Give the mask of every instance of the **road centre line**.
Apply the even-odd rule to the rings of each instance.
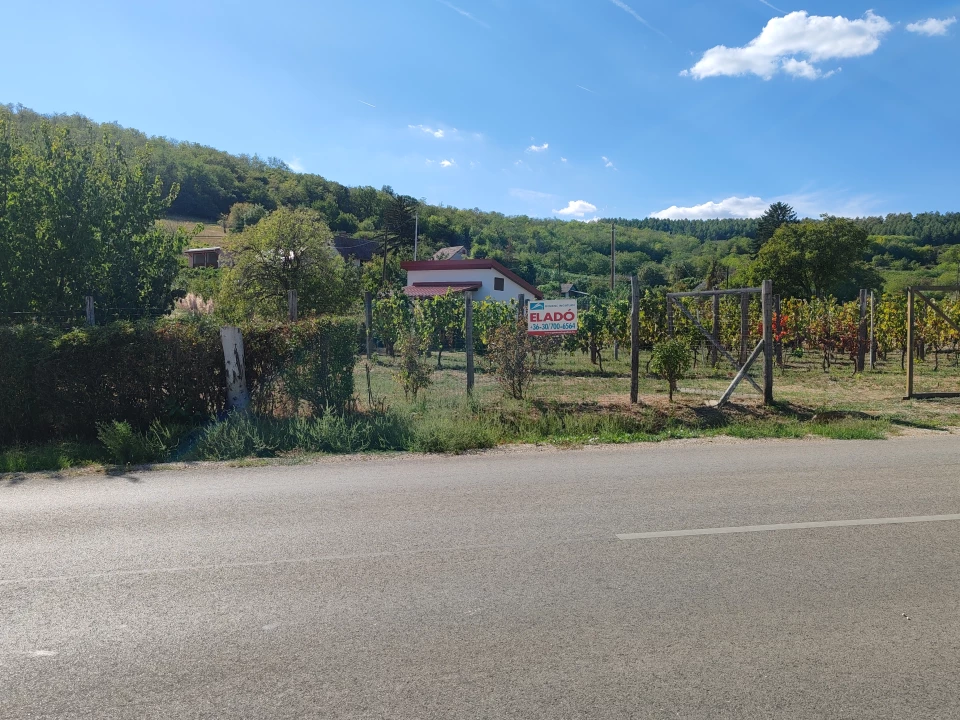
[[[881,525],[956,521],[960,521],[960,514],[890,518],[822,521],[745,526],[661,531],[617,534],[617,538],[624,541],[673,537],[732,534],[824,528]]]

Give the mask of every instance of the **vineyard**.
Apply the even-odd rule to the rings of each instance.
[[[781,367],[814,357],[824,371],[852,364],[862,350],[880,362],[905,368],[907,345],[907,301],[903,293],[877,296],[865,320],[868,325],[867,346],[862,348],[861,307],[857,301],[841,303],[833,299],[783,299],[773,317],[777,364]],[[410,303],[402,296],[382,298],[374,302],[373,335],[388,355],[393,355],[397,341],[412,329],[437,356],[437,367],[442,367],[443,353],[464,348],[464,298],[453,293]],[[603,372],[615,346],[626,347],[630,341],[630,299],[622,298],[612,301],[581,301],[579,333],[564,339],[560,351],[589,353],[599,372]],[[960,366],[960,337],[942,317],[923,304],[916,305],[916,354],[919,362],[930,363],[934,372],[946,365]],[[743,344],[751,348],[760,340],[762,332],[760,299],[751,299],[749,306],[748,338],[741,338],[742,312],[739,297],[719,302],[719,341],[736,355]],[[641,295],[639,306],[640,348],[650,349],[668,337],[667,299],[665,293],[648,290]],[[517,307],[486,301],[474,304],[474,342],[476,352],[483,354],[491,331],[516,317]],[[695,370],[708,362],[709,355],[704,338],[682,313],[673,319],[674,336],[688,342]],[[705,328],[714,326],[713,304],[686,297],[680,301]],[[937,302],[944,315],[960,325],[960,299],[948,295]]]

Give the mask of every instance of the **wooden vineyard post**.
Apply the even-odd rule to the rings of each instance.
[[[857,371],[862,373],[865,369],[868,334],[867,318],[867,289],[861,289],[859,296],[859,318],[858,335],[857,358]]]
[[[670,339],[674,339],[674,311],[672,298],[667,297],[667,332]]]
[[[912,399],[914,392],[914,358],[915,324],[915,315],[914,294],[912,288],[907,288],[907,321],[906,354],[907,362],[906,399]]]
[[[85,300],[86,306],[85,304],[86,321],[89,326],[93,326],[96,324],[95,319],[95,313],[94,300],[93,296],[86,296]]]
[[[869,353],[869,360],[871,372],[876,369],[876,359],[877,355],[876,348],[875,323],[875,295],[872,290],[870,293],[870,331],[869,344],[870,348]]]
[[[749,315],[750,297],[748,293],[741,293],[741,320],[740,331],[741,341],[739,362],[742,367],[746,363],[749,351]]]
[[[249,407],[250,399],[245,376],[244,351],[241,331],[236,327],[221,327],[221,340],[224,354],[227,390],[227,410],[245,411]]]
[[[522,322],[525,318],[525,294],[521,292],[518,296],[518,320]]]
[[[771,280],[764,280],[762,286],[763,343],[764,354],[763,388],[764,404],[773,404],[773,371],[774,357],[772,320],[773,316],[773,293]]]
[[[288,320],[291,322],[296,322],[298,318],[297,293],[296,289],[288,290]]]
[[[713,322],[712,331],[712,335],[717,344],[721,342],[720,331],[720,294],[714,294],[712,300]],[[718,355],[716,345],[711,346],[711,366],[715,368],[718,363]]]
[[[372,359],[373,347],[372,314],[372,293],[369,291],[364,291],[364,297],[366,348],[366,358],[368,361]]]
[[[632,405],[638,403],[639,367],[639,278],[635,275],[631,277],[631,370],[630,401]]]
[[[473,294],[470,290],[465,293],[465,341],[466,363],[466,374],[467,390],[468,394],[472,394],[474,387],[475,376],[474,358],[473,317]]]

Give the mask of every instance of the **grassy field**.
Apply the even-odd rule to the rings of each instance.
[[[212,247],[221,246],[226,234],[218,223],[181,217],[168,217],[161,221],[164,227],[170,231],[175,231],[181,227],[191,234],[198,224],[203,226],[201,232],[192,238],[189,244],[190,248]]]
[[[876,370],[854,375],[851,361],[842,361],[824,372],[820,357],[788,358],[784,368],[775,369],[775,407],[765,408],[755,390],[744,381],[729,405],[720,411],[712,406],[733,378],[734,370],[724,363],[714,369],[701,365],[687,375],[673,404],[667,402],[666,383],[644,372],[649,355],[641,352],[640,406],[629,406],[629,353],[605,361],[603,374],[581,354],[558,354],[535,379],[524,401],[508,399],[480,359],[473,400],[466,399],[465,357],[462,353],[443,353],[443,369],[433,371],[433,383],[416,403],[405,397],[394,377],[393,359],[378,355],[370,364],[370,384],[368,396],[365,360],[358,363],[356,385],[362,406],[369,405],[369,394],[375,403],[422,415],[438,425],[468,425],[475,416],[480,423],[507,423],[518,441],[589,441],[597,432],[603,441],[646,439],[709,434],[729,434],[744,437],[793,437],[816,434],[834,437],[883,436],[889,429],[960,427],[960,399],[903,401],[905,377],[897,361],[879,363]],[[960,391],[960,369],[942,357],[939,371],[932,370],[932,361],[917,364],[917,391]],[[570,434],[538,433],[536,421],[549,416],[569,418]],[[631,432],[617,430],[631,425],[627,419],[635,419],[640,430]]]
[[[785,367],[775,370],[775,406],[764,407],[757,392],[745,382],[729,405],[721,409],[712,406],[733,377],[733,369],[723,365],[714,369],[700,365],[683,380],[672,404],[667,401],[666,383],[644,372],[649,355],[641,352],[640,404],[629,405],[629,363],[627,353],[605,361],[603,373],[582,354],[557,354],[537,376],[523,401],[507,398],[483,359],[479,357],[474,396],[467,397],[464,353],[443,353],[442,368],[433,372],[431,385],[416,399],[406,398],[395,376],[395,359],[382,355],[357,361],[355,378],[358,415],[341,419],[330,417],[293,420],[233,419],[190,431],[170,455],[173,459],[230,459],[258,456],[298,462],[318,453],[344,453],[375,450],[405,450],[454,453],[518,443],[570,446],[603,443],[645,442],[722,435],[744,438],[798,438],[816,436],[839,439],[883,439],[891,434],[960,427],[960,399],[903,401],[905,377],[897,358],[863,374],[853,374],[851,361],[842,361],[824,372],[820,357],[788,358]],[[0,474],[87,466],[104,467],[115,461],[100,443],[68,443],[0,450]],[[921,391],[960,391],[960,370],[951,358],[941,358],[940,369],[935,371],[932,360],[917,365],[916,390]]]

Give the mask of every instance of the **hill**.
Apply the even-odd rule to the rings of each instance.
[[[756,236],[757,222],[749,219],[721,220],[604,219],[593,223],[534,218],[421,203],[418,208],[421,247],[425,253],[448,245],[466,245],[474,257],[494,257],[548,291],[571,279],[591,291],[601,291],[609,280],[611,223],[617,223],[617,274],[639,274],[646,284],[694,285],[709,275],[716,281],[738,283],[750,259],[750,239]],[[234,155],[199,144],[152,136],[112,123],[99,123],[79,115],[42,115],[21,106],[0,106],[0,114],[27,133],[43,121],[68,128],[74,137],[96,139],[107,136],[127,153],[150,152],[149,166],[161,177],[165,190],[179,184],[179,192],[169,211],[172,224],[204,222],[205,228],[193,245],[218,244],[224,235],[220,225],[237,203],[249,203],[271,210],[281,206],[308,206],[320,212],[333,230],[375,237],[383,224],[385,208],[397,194],[391,187],[348,187],[319,175],[294,172],[281,160],[253,155]],[[893,289],[921,279],[956,280],[959,257],[953,246],[960,246],[960,213],[931,213],[856,218],[874,238],[867,258]]]

